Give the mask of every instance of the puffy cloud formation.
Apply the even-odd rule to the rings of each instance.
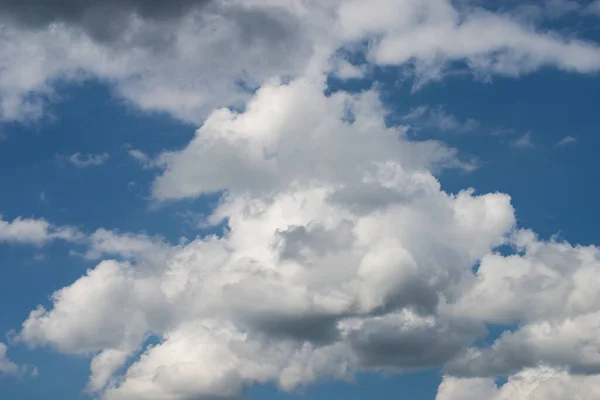
[[[370,69],[339,59],[334,50],[368,41],[366,59],[373,64],[411,66],[421,83],[442,77],[451,62],[460,61],[479,73],[517,75],[545,66],[586,73],[600,69],[600,51],[596,45],[533,30],[506,16],[444,0],[309,1],[217,0],[164,17],[145,15],[134,0],[122,6],[133,11],[118,38],[102,41],[90,34],[85,3],[76,15],[52,14],[23,33],[24,20],[0,28],[9,46],[1,46],[7,65],[0,74],[3,119],[12,119],[40,111],[29,93],[50,90],[50,80],[91,75],[110,80],[120,94],[142,109],[167,111],[179,119],[203,122],[186,148],[161,154],[156,160],[132,150],[130,154],[144,165],[163,168],[151,187],[154,201],[173,201],[217,193],[223,197],[206,221],[211,227],[225,226],[222,233],[171,245],[159,237],[99,230],[85,238],[85,257],[101,261],[85,275],[52,295],[50,306],[38,306],[24,322],[15,339],[31,346],[48,346],[65,353],[91,355],[91,372],[87,390],[102,400],[184,399],[238,398],[251,385],[273,382],[286,391],[324,379],[351,379],[358,372],[368,370],[402,371],[443,365],[447,374],[439,390],[438,400],[466,399],[553,398],[562,400],[593,392],[600,363],[594,329],[600,322],[597,294],[598,248],[537,239],[532,232],[518,229],[508,194],[443,191],[435,173],[445,168],[474,169],[475,165],[437,141],[410,141],[405,127],[386,125],[386,112],[375,91],[326,93],[326,75],[332,71],[340,78],[359,78]],[[487,335],[487,324],[515,325],[489,346],[476,344]],[[433,114],[441,127],[462,125],[445,114]],[[47,223],[37,230],[40,244],[53,230]],[[503,245],[512,245],[516,254],[502,255],[494,250]],[[509,374],[509,382],[498,388],[492,377]],[[12,232],[14,222],[0,225],[0,232]]]
[[[596,374],[600,372],[600,344],[596,333],[600,318],[596,285],[600,277],[600,252],[596,246],[572,246],[567,243],[539,242],[530,231],[522,231],[513,240],[524,253],[505,257],[497,254],[492,254],[484,257],[476,274],[477,278],[454,305],[454,315],[463,315],[494,323],[509,323],[520,322],[517,331],[503,333],[490,348],[481,349],[471,348],[447,366],[449,372],[460,375],[477,376],[506,375],[521,369],[544,365],[566,369],[579,374]]]
[[[436,396],[436,400],[568,400],[572,399],[585,400],[597,399],[600,395],[600,376],[573,376],[564,371],[545,367],[539,367],[524,370],[510,377],[507,382],[498,389],[493,379],[475,378],[468,379],[444,378]]]
[[[27,120],[43,116],[43,104],[53,95],[53,82],[94,77],[111,82],[118,94],[142,110],[163,111],[183,120],[199,123],[217,106],[242,105],[250,96],[250,91],[275,76],[298,77],[309,71],[334,71],[342,78],[362,77],[368,70],[363,66],[354,66],[334,55],[338,48],[353,49],[358,44],[367,42],[367,60],[372,64],[410,66],[417,78],[417,84],[440,78],[452,63],[460,62],[480,75],[500,74],[515,76],[547,66],[584,73],[596,72],[600,67],[600,49],[595,44],[539,30],[508,13],[496,14],[466,2],[453,3],[448,0],[337,0],[324,3],[312,0],[251,0],[102,1],[72,1],[6,0],[0,2],[3,17],[0,34],[0,120]]]
[[[89,238],[89,258],[115,254],[121,261],[103,261],[76,282],[54,293],[52,309],[37,307],[25,322],[17,339],[33,345],[48,345],[67,353],[94,354],[88,390],[100,392],[103,399],[191,398],[235,397],[249,385],[273,381],[286,391],[326,377],[348,379],[362,369],[405,370],[440,365],[457,356],[487,331],[482,319],[460,315],[453,307],[476,280],[471,267],[508,239],[516,221],[509,197],[503,194],[476,195],[470,190],[453,195],[443,192],[429,169],[463,166],[453,151],[436,142],[408,142],[402,127],[386,127],[385,112],[374,93],[323,95],[323,82],[302,79],[286,84],[273,82],[260,89],[242,114],[225,109],[214,111],[186,149],[162,155],[165,171],[156,181],[153,192],[157,198],[174,199],[218,191],[227,191],[208,221],[215,225],[226,219],[228,228],[221,237],[213,236],[174,246],[157,239],[99,230]],[[147,338],[158,337],[157,345],[143,347]],[[123,375],[114,375],[130,360],[134,360]]]
[[[0,375],[5,374],[11,375],[15,375],[19,373],[20,367],[9,359],[7,356],[7,347],[4,343],[0,343]]]
[[[43,219],[38,219],[17,217],[12,221],[5,221],[0,214],[0,243],[14,243],[25,244],[42,245],[54,239],[60,239],[70,241],[74,241],[82,238],[82,236],[76,229],[69,227],[55,227]]]

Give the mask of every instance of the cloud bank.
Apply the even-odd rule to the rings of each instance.
[[[222,199],[206,221],[214,228],[225,225],[222,233],[171,245],[159,237],[99,229],[79,241],[87,247],[83,256],[99,262],[79,279],[52,294],[50,305],[36,307],[24,321],[15,339],[32,347],[47,346],[59,352],[91,356],[88,392],[102,400],[238,398],[253,384],[274,383],[287,392],[324,379],[350,380],[363,371],[400,372],[429,367],[443,367],[445,375],[437,400],[569,399],[596,393],[600,361],[596,328],[600,322],[598,247],[543,240],[519,226],[507,193],[445,192],[435,176],[446,168],[470,170],[476,167],[456,150],[436,141],[413,141],[406,134],[408,127],[389,125],[377,91],[327,93],[327,76],[332,72],[342,79],[361,79],[374,66],[400,66],[409,70],[418,86],[441,78],[459,62],[475,74],[517,76],[548,66],[578,73],[595,73],[600,67],[600,48],[595,44],[536,29],[510,16],[443,0],[299,1],[214,1],[209,3],[177,2],[165,18],[131,0],[118,6],[128,22],[116,38],[103,39],[94,32],[93,12],[110,12],[113,2],[99,7],[85,1],[67,12],[58,8],[29,21],[20,6],[2,3],[11,10],[0,30],[0,114],[4,120],[25,120],[43,115],[44,96],[51,94],[54,81],[98,77],[111,83],[117,93],[142,110],[160,111],[201,126],[184,149],[163,152],[155,161],[131,149],[130,154],[145,166],[161,168],[151,188],[152,200],[162,203],[220,193]],[[0,241],[38,244],[70,235],[42,220],[17,219],[11,222],[0,221]],[[437,110],[424,109],[438,129],[471,131],[476,128]],[[366,66],[344,64],[337,51],[366,43]],[[480,345],[491,323],[515,326],[489,345]],[[526,135],[514,145],[528,148],[532,139]],[[500,388],[493,382],[495,376],[510,376]],[[508,256],[497,251],[503,244],[513,250]]]

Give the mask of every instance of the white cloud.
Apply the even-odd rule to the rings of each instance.
[[[43,219],[38,219],[17,217],[12,222],[3,220],[0,214],[0,242],[10,243],[31,244],[40,246],[54,239],[60,239],[68,241],[75,241],[82,238],[80,233],[75,229],[67,226],[59,227],[54,226]]]
[[[524,370],[510,377],[507,382],[498,388],[492,379],[484,379],[480,378],[468,379],[445,377],[439,388],[436,400],[570,400],[574,399],[583,400],[594,400],[600,396],[600,376],[573,376],[564,371],[545,367],[539,367]]]
[[[108,153],[94,154],[83,155],[77,152],[72,155],[68,158],[71,163],[78,167],[82,168],[92,166],[98,166],[106,162],[110,157]]]
[[[364,77],[367,71],[366,65],[355,65],[342,58],[335,58],[333,62],[332,74],[340,79],[346,80],[353,79],[360,79]]]
[[[591,376],[598,371],[600,346],[593,329],[600,321],[598,290],[600,263],[597,249],[538,239],[529,231],[515,231],[515,215],[508,196],[500,193],[477,195],[471,190],[452,195],[442,191],[430,168],[457,165],[456,153],[437,142],[408,142],[402,127],[388,128],[384,122],[386,114],[375,93],[324,95],[322,83],[305,78],[286,83],[272,82],[260,89],[242,113],[224,109],[213,112],[186,148],[160,156],[167,169],[155,181],[154,194],[159,199],[179,199],[224,190],[223,199],[206,221],[214,226],[227,221],[225,233],[171,246],[159,238],[100,230],[89,236],[87,258],[115,257],[121,261],[102,261],[76,282],[54,293],[52,307],[35,309],[24,323],[17,339],[34,346],[50,346],[62,352],[93,355],[88,390],[107,400],[158,398],[190,399],[240,395],[246,386],[273,381],[286,391],[322,379],[349,379],[362,370],[400,371],[444,365],[448,374],[480,378],[469,380],[447,377],[439,396],[448,396],[453,382],[503,397],[510,385],[497,390],[487,378],[508,373],[514,383],[541,364]],[[519,324],[515,333],[505,333],[492,346],[474,346],[486,334],[485,323]],[[518,254],[504,257],[492,251],[501,244],[513,244]],[[157,336],[160,343],[143,349],[148,336]]]
[[[159,164],[142,151],[138,149],[129,149],[128,152],[129,156],[133,158],[135,160],[141,165],[143,169],[148,169],[153,168],[159,166]]]
[[[575,137],[571,136],[566,136],[558,142],[556,143],[554,147],[562,147],[573,144],[577,143],[577,139]]]
[[[18,375],[20,371],[20,367],[9,359],[7,356],[7,349],[6,344],[0,343],[0,375],[4,374],[11,375]]]
[[[54,294],[52,308],[38,308],[25,320],[18,339],[32,345],[49,345],[63,352],[94,354],[89,388],[107,399],[166,398],[184,399],[239,395],[245,386],[261,382],[275,382],[286,391],[325,378],[350,379],[357,370],[370,369],[404,370],[438,365],[453,357],[486,332],[481,322],[454,316],[443,303],[455,301],[472,276],[471,265],[505,242],[516,221],[509,197],[502,194],[475,195],[471,190],[452,195],[443,192],[429,168],[456,164],[456,153],[437,142],[407,142],[403,128],[386,128],[384,112],[375,93],[323,95],[321,83],[302,78],[288,84],[272,83],[260,89],[243,114],[223,109],[214,111],[186,149],[161,156],[168,168],[154,186],[156,197],[173,199],[222,190],[228,192],[206,222],[216,225],[225,219],[228,226],[222,237],[208,237],[173,246],[145,236],[99,231],[90,236],[88,257],[104,257],[114,254],[129,261],[103,261],[76,282]],[[148,335],[157,335],[161,343],[149,348],[140,348]],[[134,362],[122,376],[113,376],[129,358]]]
[[[401,118],[408,122],[412,122],[415,128],[419,129],[420,128],[432,129],[441,132],[468,133],[476,130],[480,124],[477,120],[470,118],[463,121],[459,119],[455,116],[447,112],[444,108],[440,106],[433,108],[421,105],[412,109],[405,115]]]
[[[527,149],[535,147],[535,145],[533,141],[533,136],[531,132],[528,132],[511,142],[511,146],[518,149]]]
[[[567,243],[539,241],[530,231],[522,231],[515,236],[514,243],[522,253],[508,256],[490,254],[482,259],[475,279],[465,289],[456,303],[452,306],[454,315],[491,323],[520,324],[514,332],[505,332],[489,347],[469,349],[453,359],[446,367],[449,373],[464,376],[493,376],[510,374],[520,370],[545,365],[579,374],[600,374],[600,343],[597,339],[596,328],[600,322],[600,311],[597,286],[600,281],[600,251],[594,246],[572,246]]]
[[[460,12],[445,0],[428,0],[416,2],[411,0],[399,1],[376,0],[367,2],[355,1],[342,2],[340,9],[340,27],[343,37],[358,40],[366,35],[378,38],[369,51],[370,60],[379,64],[394,65],[412,62],[422,82],[441,77],[448,62],[455,61],[464,61],[477,72],[487,74],[492,73],[515,76],[535,70],[543,66],[550,65],[566,70],[581,72],[595,72],[600,64],[600,54],[595,45],[583,41],[563,39],[554,34],[538,33],[503,15],[498,15],[479,9],[467,8],[467,12]]]
[[[233,105],[241,107],[251,95],[247,89],[257,87],[276,76],[295,77],[332,68],[343,77],[359,77],[363,70],[343,62],[330,65],[329,58],[338,48],[369,40],[368,61],[382,65],[413,65],[419,84],[441,77],[451,61],[463,61],[479,75],[499,74],[515,76],[547,66],[584,73],[600,70],[600,50],[594,44],[536,30],[506,14],[497,15],[471,7],[456,8],[447,0],[355,0],[327,2],[254,0],[249,2],[216,0],[206,6],[175,17],[159,21],[134,15],[121,14],[120,34],[111,41],[100,41],[79,25],[57,20],[45,28],[31,29],[6,21],[0,30],[0,119],[5,120],[28,120],[42,116],[44,103],[53,96],[53,82],[79,80],[94,76],[114,83],[115,91],[133,105],[143,110],[166,112],[182,120],[201,123],[214,107]]]
[[[385,112],[374,91],[370,91],[357,95],[338,93],[328,97],[324,96],[322,83],[300,78],[287,86],[275,81],[262,87],[248,104],[245,112],[240,114],[223,108],[213,112],[197,132],[195,137],[183,151],[165,153],[160,157],[167,170],[154,183],[153,194],[157,199],[176,199],[225,190],[232,192],[280,190],[292,184],[305,184],[311,181],[350,185],[348,190],[365,190],[369,182],[379,179],[378,175],[388,175],[390,179],[400,179],[393,170],[428,168],[444,166],[470,167],[457,160],[455,151],[433,141],[411,142],[402,139],[406,129],[402,127],[386,127],[384,120]],[[354,123],[346,121],[350,113]],[[392,180],[387,185],[391,187],[395,184]]]
[[[21,70],[8,63],[0,75],[3,119],[19,119],[38,103],[23,104],[26,92],[49,90],[49,78],[74,78],[80,71],[112,81],[120,94],[141,109],[166,111],[181,119],[203,124],[186,148],[161,154],[155,162],[164,168],[153,184],[152,195],[158,201],[194,198],[209,193],[224,193],[206,223],[216,226],[227,223],[223,234],[170,245],[160,237],[98,230],[83,241],[88,247],[84,257],[102,260],[75,282],[53,293],[51,306],[35,308],[24,322],[16,339],[32,346],[49,346],[61,352],[92,355],[89,391],[102,400],[155,398],[181,400],[239,397],[250,384],[273,382],[286,391],[323,379],[349,379],[362,370],[402,371],[446,364],[448,373],[476,378],[465,380],[446,376],[437,400],[460,399],[455,391],[508,400],[507,392],[525,398],[541,363],[557,368],[543,372],[565,381],[565,393],[581,383],[593,392],[594,376],[579,378],[561,369],[592,374],[598,365],[598,343],[592,332],[598,321],[598,249],[538,240],[528,231],[515,231],[516,219],[508,194],[477,194],[470,189],[452,195],[443,191],[435,175],[442,168],[473,168],[454,150],[436,141],[411,141],[405,135],[407,127],[386,125],[386,112],[376,92],[323,94],[333,51],[344,44],[369,38],[368,60],[384,65],[413,65],[421,82],[442,76],[449,61],[464,61],[477,72],[519,75],[547,65],[585,73],[600,69],[600,51],[595,45],[531,30],[506,17],[470,8],[458,10],[445,0],[406,1],[282,2],[230,0],[191,13],[165,28],[133,17],[120,42],[110,44],[93,41],[77,28],[58,22],[42,32],[24,32],[8,24],[1,28],[6,47],[0,46],[0,59],[25,65]],[[5,240],[43,243],[53,236],[68,238],[75,231],[57,230],[44,221],[0,223]],[[520,324],[516,332],[502,336],[490,347],[474,347],[489,322]],[[137,41],[155,32],[171,33],[169,46],[158,51]],[[499,389],[487,377],[521,370]],[[445,114],[435,116],[440,129],[457,128],[458,121]],[[505,257],[492,252],[502,244],[512,244],[520,253]],[[243,104],[242,111],[212,107]],[[142,347],[151,336],[158,337],[157,345]],[[142,153],[132,153],[143,164],[151,161]],[[422,117],[429,109],[418,109],[410,115]],[[251,96],[243,86],[261,87]],[[346,70],[341,76],[358,76],[357,71]],[[530,393],[546,394],[547,386]],[[531,136],[518,139],[527,146]]]

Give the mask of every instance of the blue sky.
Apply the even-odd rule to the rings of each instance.
[[[600,347],[595,328],[600,320],[600,250],[597,174],[600,49],[600,2],[557,0],[531,3],[429,0],[419,3],[401,0],[337,1],[321,8],[310,2],[271,4],[261,0],[247,6],[221,1],[183,1],[163,14],[132,0],[114,8],[92,1],[41,6],[30,0],[38,18],[28,20],[20,7],[0,2],[4,14],[0,48],[0,332],[0,398],[13,399],[301,399],[362,399],[475,400],[600,398]],[[107,36],[102,25],[122,17],[122,27]]]

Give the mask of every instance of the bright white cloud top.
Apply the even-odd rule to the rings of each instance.
[[[164,151],[155,161],[136,149],[129,153],[145,166],[161,167],[150,191],[154,202],[176,201],[222,192],[223,197],[206,222],[215,227],[227,222],[222,235],[202,237],[176,245],[145,235],[98,230],[89,235],[34,219],[0,220],[0,241],[40,245],[58,237],[88,246],[84,256],[100,262],[77,281],[53,293],[51,307],[39,306],[27,317],[14,340],[32,346],[47,346],[63,353],[93,355],[87,391],[101,400],[237,398],[250,386],[274,381],[285,392],[326,379],[349,380],[362,371],[400,372],[427,367],[444,367],[445,375],[436,400],[598,399],[600,395],[600,252],[596,246],[578,246],[556,240],[544,241],[518,223],[508,193],[477,193],[467,188],[455,195],[444,191],[435,175],[444,168],[473,169],[475,165],[441,142],[408,140],[407,127],[386,125],[386,110],[374,88],[357,94],[342,91],[326,96],[328,74],[350,79],[368,74],[368,64],[407,66],[420,85],[443,78],[454,62],[463,61],[476,76],[499,74],[514,77],[545,67],[586,74],[600,71],[600,47],[596,44],[537,29],[506,13],[491,13],[468,2],[453,5],[447,0],[249,1],[213,1],[166,20],[132,15],[118,39],[99,41],[81,24],[60,20],[36,29],[13,23],[0,25],[0,117],[5,120],[25,120],[43,115],[43,95],[52,91],[54,81],[96,77],[111,82],[120,96],[142,110],[158,110],[201,126],[184,149]],[[365,65],[351,65],[337,52],[369,41]],[[486,347],[475,343],[487,335],[486,324],[516,325]],[[440,110],[424,108],[435,125],[466,127]],[[70,160],[79,167],[108,163],[108,155],[74,156]],[[10,373],[19,367],[4,358],[5,346],[0,344],[0,371]],[[514,255],[501,255],[497,249],[504,244],[514,247]],[[497,387],[495,376],[508,376],[508,382]],[[159,338],[156,345],[144,345],[150,337]],[[244,86],[258,87],[252,94]]]

